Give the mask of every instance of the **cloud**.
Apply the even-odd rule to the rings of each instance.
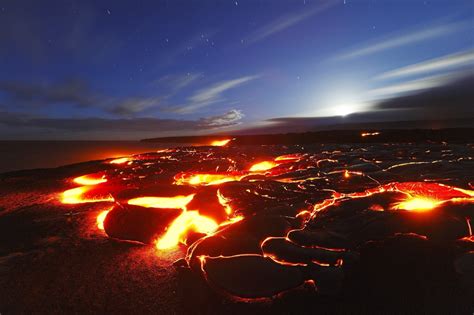
[[[372,110],[350,114],[346,116],[312,117],[279,117],[265,120],[255,127],[242,129],[237,133],[242,134],[253,134],[303,132],[321,130],[376,128],[408,128],[412,129],[423,128],[474,127],[474,75],[471,74],[445,84],[426,89],[420,92],[386,99],[378,102]]]
[[[185,74],[171,75],[166,75],[157,80],[152,83],[153,85],[164,86],[170,90],[170,95],[174,95],[181,90],[196,82],[203,75],[200,73],[189,73]]]
[[[154,118],[106,119],[108,118],[60,118],[34,117],[30,115],[24,114],[5,112],[0,112],[0,125],[3,125],[16,128],[37,128],[41,131],[56,130],[60,130],[62,135],[70,135],[79,132],[83,134],[91,132],[120,132],[124,133],[131,132],[142,132],[140,133],[152,132],[158,135],[163,132],[173,132],[177,135],[187,131],[198,131],[213,130],[238,124],[243,116],[242,112],[238,110],[232,110],[221,115],[202,118],[195,120],[166,119]]]
[[[259,77],[255,75],[217,82],[212,85],[197,91],[189,97],[185,105],[172,107],[163,105],[180,90],[185,88],[197,81],[202,74],[189,74],[184,75],[172,75],[166,76],[154,82],[154,84],[161,84],[169,93],[165,95],[153,96],[141,96],[119,97],[102,94],[90,88],[84,80],[72,79],[46,84],[34,84],[22,82],[10,81],[0,82],[0,91],[5,93],[5,103],[12,107],[23,108],[39,108],[59,104],[80,107],[92,107],[99,108],[105,113],[127,118],[139,116],[148,110],[155,109],[180,114],[192,113],[199,109],[224,100],[223,93]]]
[[[395,78],[405,76],[419,75],[420,74],[450,69],[467,65],[474,66],[474,50],[468,50],[461,52],[457,53],[448,55],[438,58],[432,59],[419,63],[414,64],[393,70],[383,73],[375,78],[379,80]]]
[[[7,94],[11,101],[24,104],[22,105],[32,105],[36,106],[48,104],[67,103],[73,104],[79,106],[93,106],[98,100],[98,95],[92,92],[84,80],[71,79],[55,84],[29,84],[21,82],[10,82],[6,81],[0,82],[0,91],[1,91]]]
[[[235,88],[245,83],[258,78],[258,75],[252,75],[230,80],[222,81],[200,90],[188,98],[188,104],[182,106],[168,107],[167,110],[175,113],[184,114],[195,112],[197,110],[223,100],[222,94],[227,91],[231,89]]]
[[[301,12],[289,14],[281,17],[274,21],[258,29],[251,34],[245,41],[250,44],[263,40],[272,35],[276,33],[280,32],[301,22],[311,17],[328,9],[337,3],[334,1],[324,1],[323,3],[310,10],[307,9]]]
[[[403,115],[415,116],[419,118],[437,118],[460,117],[474,117],[474,76],[471,72],[471,74],[442,86],[435,87],[416,94],[402,96],[386,100],[377,104],[376,109],[389,113],[403,113]]]
[[[368,97],[378,99],[383,98],[387,98],[397,96],[404,94],[409,94],[420,91],[430,89],[435,87],[440,86],[446,85],[461,78],[465,76],[470,72],[466,71],[457,71],[457,72],[438,75],[430,76],[418,79],[390,85],[370,90],[367,94]]]
[[[116,114],[120,116],[134,116],[134,115],[142,112],[147,109],[158,106],[162,100],[156,96],[151,98],[128,98],[121,101],[116,104],[116,105],[109,109],[109,112]]]
[[[240,110],[233,109],[221,115],[211,116],[212,117],[203,118],[199,121],[205,126],[215,126],[217,127],[230,126],[238,124],[240,120],[244,117],[244,115],[241,110]]]
[[[97,107],[102,109],[107,112],[120,116],[129,117],[140,113],[148,109],[159,105],[161,101],[161,97],[136,97],[120,98],[104,95],[92,90],[85,81],[78,79],[70,79],[60,82],[45,84],[33,84],[21,82],[8,81],[0,82],[0,91],[5,93],[9,104],[18,107],[25,107],[29,108],[36,107],[43,107],[58,104],[66,104],[79,107]]]
[[[391,37],[377,40],[363,47],[345,53],[336,57],[336,59],[349,59],[356,58],[373,54],[390,49],[408,45],[435,38],[448,35],[461,30],[470,25],[470,23],[462,22],[445,24],[435,26],[431,25],[425,26],[423,29],[415,31],[412,30],[408,32],[396,34]]]

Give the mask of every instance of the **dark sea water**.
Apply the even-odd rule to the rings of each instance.
[[[0,141],[0,173],[17,170],[56,167],[64,165],[88,161],[148,152],[171,147],[184,146],[184,144],[175,144],[147,143],[135,141]]]

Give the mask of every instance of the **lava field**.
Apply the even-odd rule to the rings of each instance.
[[[0,313],[120,312],[125,313],[315,313],[450,312],[472,314],[474,306],[474,145],[440,143],[234,146],[223,141],[218,146],[184,147],[120,158],[76,164],[58,168],[13,172],[0,175]]]

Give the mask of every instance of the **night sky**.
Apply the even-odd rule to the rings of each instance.
[[[43,1],[0,1],[0,139],[136,139],[161,136],[254,131],[291,131],[296,127],[310,130],[324,124],[375,121],[393,121],[474,118],[473,78],[474,68],[474,2],[458,0],[419,1],[415,0],[350,0],[320,1],[315,0],[183,1],[89,1],[83,0]]]

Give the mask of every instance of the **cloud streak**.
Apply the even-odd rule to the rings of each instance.
[[[460,79],[469,73],[466,71],[459,71],[457,72],[431,76],[418,79],[390,85],[370,90],[367,94],[370,98],[376,98],[376,99],[392,97],[405,94],[412,93],[433,88],[436,87],[446,85],[459,79]]]
[[[180,114],[186,114],[194,112],[199,109],[224,100],[223,93],[227,91],[235,88],[243,84],[256,79],[260,77],[257,75],[252,75],[230,80],[221,81],[198,91],[188,98],[188,104],[183,106],[179,106],[171,107],[167,108],[168,111]]]
[[[73,133],[78,132],[84,133],[101,131],[108,132],[155,132],[158,134],[161,132],[169,132],[182,133],[188,131],[200,131],[211,130],[237,125],[244,115],[239,110],[231,110],[224,114],[192,120],[149,118],[114,119],[100,118],[59,118],[33,117],[29,115],[5,112],[0,112],[0,124],[17,128],[26,127],[38,128],[44,130],[60,130],[63,132]]]
[[[443,70],[447,70],[464,66],[469,65],[472,67],[474,66],[474,50],[469,50],[458,53],[452,54],[418,63],[407,66],[386,72],[385,72],[375,78],[381,80],[385,79],[389,79],[407,76],[412,76],[427,73]]]
[[[434,26],[430,25],[420,30],[407,32],[400,34],[394,35],[391,37],[377,40],[365,46],[343,54],[335,58],[340,60],[357,58],[374,54],[383,51],[416,43],[448,35],[461,30],[469,26],[469,23],[463,22],[453,23]]]
[[[213,127],[212,126],[218,127],[229,126],[239,124],[239,121],[245,116],[242,112],[241,110],[240,110],[233,109],[222,115],[218,115],[205,118],[201,118],[201,123],[205,126]]]
[[[474,109],[472,105],[474,101],[474,75],[470,74],[455,80],[450,80],[443,85],[416,91],[412,90],[411,94],[395,96],[391,98],[380,100],[375,104],[372,110],[350,114],[346,116],[308,117],[280,117],[268,119],[260,122],[251,128],[239,129],[238,134],[253,134],[303,132],[321,130],[376,128],[436,128],[473,127],[474,119]]]
[[[170,94],[171,96],[182,90],[187,87],[194,83],[200,78],[202,77],[202,73],[186,73],[188,74],[172,75],[166,75],[157,80],[152,83],[152,85],[163,86],[170,90]]]
[[[21,103],[25,105],[41,106],[42,105],[62,103],[68,103],[85,107],[94,105],[98,101],[98,97],[88,86],[85,81],[74,79],[54,84],[29,84],[21,82],[7,81],[0,82],[0,90],[8,95],[13,102]]]
[[[246,41],[249,45],[265,39],[275,34],[293,26],[315,15],[323,12],[336,4],[336,1],[324,1],[323,3],[310,10],[305,10],[301,12],[289,14],[281,17],[262,27],[258,29],[249,36],[247,37]]]
[[[160,104],[161,100],[162,99],[158,97],[142,98],[135,97],[137,98],[129,98],[119,101],[112,107],[108,109],[109,112],[120,116],[127,117],[134,116],[146,110],[151,108],[156,107]]]

